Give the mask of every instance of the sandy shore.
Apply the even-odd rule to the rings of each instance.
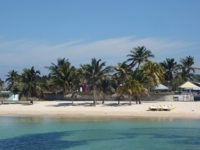
[[[50,115],[54,116],[77,117],[101,117],[105,118],[114,117],[118,118],[143,117],[157,117],[161,118],[165,117],[170,118],[191,118],[200,119],[200,102],[173,102],[143,101],[140,105],[133,102],[131,106],[127,102],[123,102],[119,105],[113,101],[107,102],[106,100],[105,104],[98,103],[95,107],[89,105],[93,102],[85,102],[81,101],[79,102],[75,102],[72,106],[71,102],[61,101],[51,101],[47,102],[34,102],[33,106],[27,102],[19,104],[6,104],[0,105],[0,116],[17,115],[29,116],[36,115],[34,116]],[[149,111],[148,108],[152,105],[172,105],[176,107],[174,110],[168,111]]]

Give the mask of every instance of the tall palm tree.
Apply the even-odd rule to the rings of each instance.
[[[190,73],[191,70],[194,74],[195,72],[195,68],[192,67],[193,64],[194,66],[194,57],[188,56],[186,58],[182,58],[181,57],[180,62],[182,66],[182,67],[186,68]]]
[[[23,91],[27,98],[29,97],[38,96],[41,92],[41,87],[39,86],[40,76],[40,72],[39,70],[35,70],[33,66],[32,65],[31,69],[26,69],[28,68],[23,69],[23,72],[20,77],[21,81],[23,84]]]
[[[6,76],[7,76],[7,77],[5,81],[6,82],[8,82],[8,90],[9,90],[14,93],[18,93],[19,91],[19,86],[18,88],[19,82],[20,77],[17,71],[13,70],[11,70],[11,72],[10,70]]]
[[[47,68],[51,71],[50,74],[53,80],[53,82],[63,88],[63,94],[66,94],[70,89],[73,84],[73,81],[76,76],[74,75],[76,70],[74,66],[71,66],[71,63],[67,60],[64,58],[62,59],[58,58],[57,63],[58,64],[51,63],[51,66],[47,67],[45,68]]]
[[[101,59],[97,60],[94,57],[91,62],[91,64],[88,64],[80,65],[81,67],[81,73],[84,78],[86,82],[87,83],[91,85],[93,89],[93,92],[94,104],[96,104],[97,85],[97,81],[107,76],[110,71],[111,67],[104,67],[106,66],[106,62],[101,62]]]
[[[137,48],[133,48],[133,50],[130,50],[130,53],[132,54],[128,54],[127,57],[131,57],[125,62],[131,62],[129,65],[130,68],[132,68],[137,64],[138,64],[137,68],[139,68],[139,66],[140,66],[142,62],[149,61],[147,60],[151,57],[155,57],[150,50],[147,50],[144,46],[140,47],[138,46]]]
[[[122,86],[122,82],[123,84],[129,77],[132,72],[132,71],[126,63],[127,62],[121,62],[123,63],[118,63],[118,64],[117,66],[113,66],[113,70],[116,72],[112,75],[112,78],[117,82],[117,86],[115,87],[115,91],[117,91],[118,87],[121,87]],[[122,95],[118,95],[117,93],[118,103],[119,105],[120,103],[120,99]]]
[[[187,81],[193,81],[194,75],[193,73],[190,73],[189,69],[183,67],[181,71],[176,73],[175,78],[178,79],[178,80],[180,83],[181,84]]]
[[[175,72],[180,69],[180,65],[175,62],[174,58],[169,59],[171,58],[166,58],[166,60],[160,63],[164,70],[164,76],[166,81],[170,81],[171,83],[171,81],[174,77]]]

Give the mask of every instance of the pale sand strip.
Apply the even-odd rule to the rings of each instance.
[[[113,117],[117,118],[142,117],[152,117],[167,118],[165,117],[174,118],[191,118],[200,119],[200,102],[165,102],[161,101],[157,102],[153,101],[149,102],[150,101],[143,101],[140,105],[133,102],[131,106],[127,102],[123,102],[119,105],[117,105],[117,101],[111,101],[107,102],[107,100],[104,105],[99,101],[96,107],[89,105],[93,102],[84,102],[82,101],[78,102],[74,102],[73,106],[70,101],[50,101],[48,102],[36,102],[32,105],[18,104],[6,104],[0,105],[0,115],[3,116],[11,115],[30,116],[39,116],[50,115],[54,116],[73,117],[79,117],[77,118],[86,117],[99,117],[108,118]],[[174,110],[168,111],[149,111],[148,108],[152,105],[172,105],[176,107]]]

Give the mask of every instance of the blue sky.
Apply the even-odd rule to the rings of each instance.
[[[18,0],[14,1],[10,0],[0,0],[0,79],[5,80],[7,72],[11,70],[15,70],[21,73],[24,68],[30,68],[34,66],[36,70],[40,70],[42,75],[50,73],[44,66],[50,66],[52,61],[55,64],[58,58],[67,58],[74,66],[79,67],[80,64],[90,63],[92,58],[102,59],[102,61],[106,61],[108,65],[115,65],[119,62],[125,61],[127,58],[126,56],[133,47],[144,46],[151,51],[155,56],[152,61],[160,62],[168,58],[174,58],[178,63],[180,58],[184,58],[189,55],[194,57],[196,67],[200,67],[200,21],[199,17],[200,11],[199,7],[200,5],[200,0],[170,0],[166,1],[162,0],[72,0]]]

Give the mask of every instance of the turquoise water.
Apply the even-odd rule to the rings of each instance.
[[[158,149],[167,150],[171,149],[192,150],[196,150],[200,149],[200,120],[163,119],[94,119],[72,119],[66,118],[44,117],[0,117],[0,150],[67,150],[65,149],[74,150],[105,150],[109,149],[122,150],[127,150],[131,149],[138,150],[160,150]]]

